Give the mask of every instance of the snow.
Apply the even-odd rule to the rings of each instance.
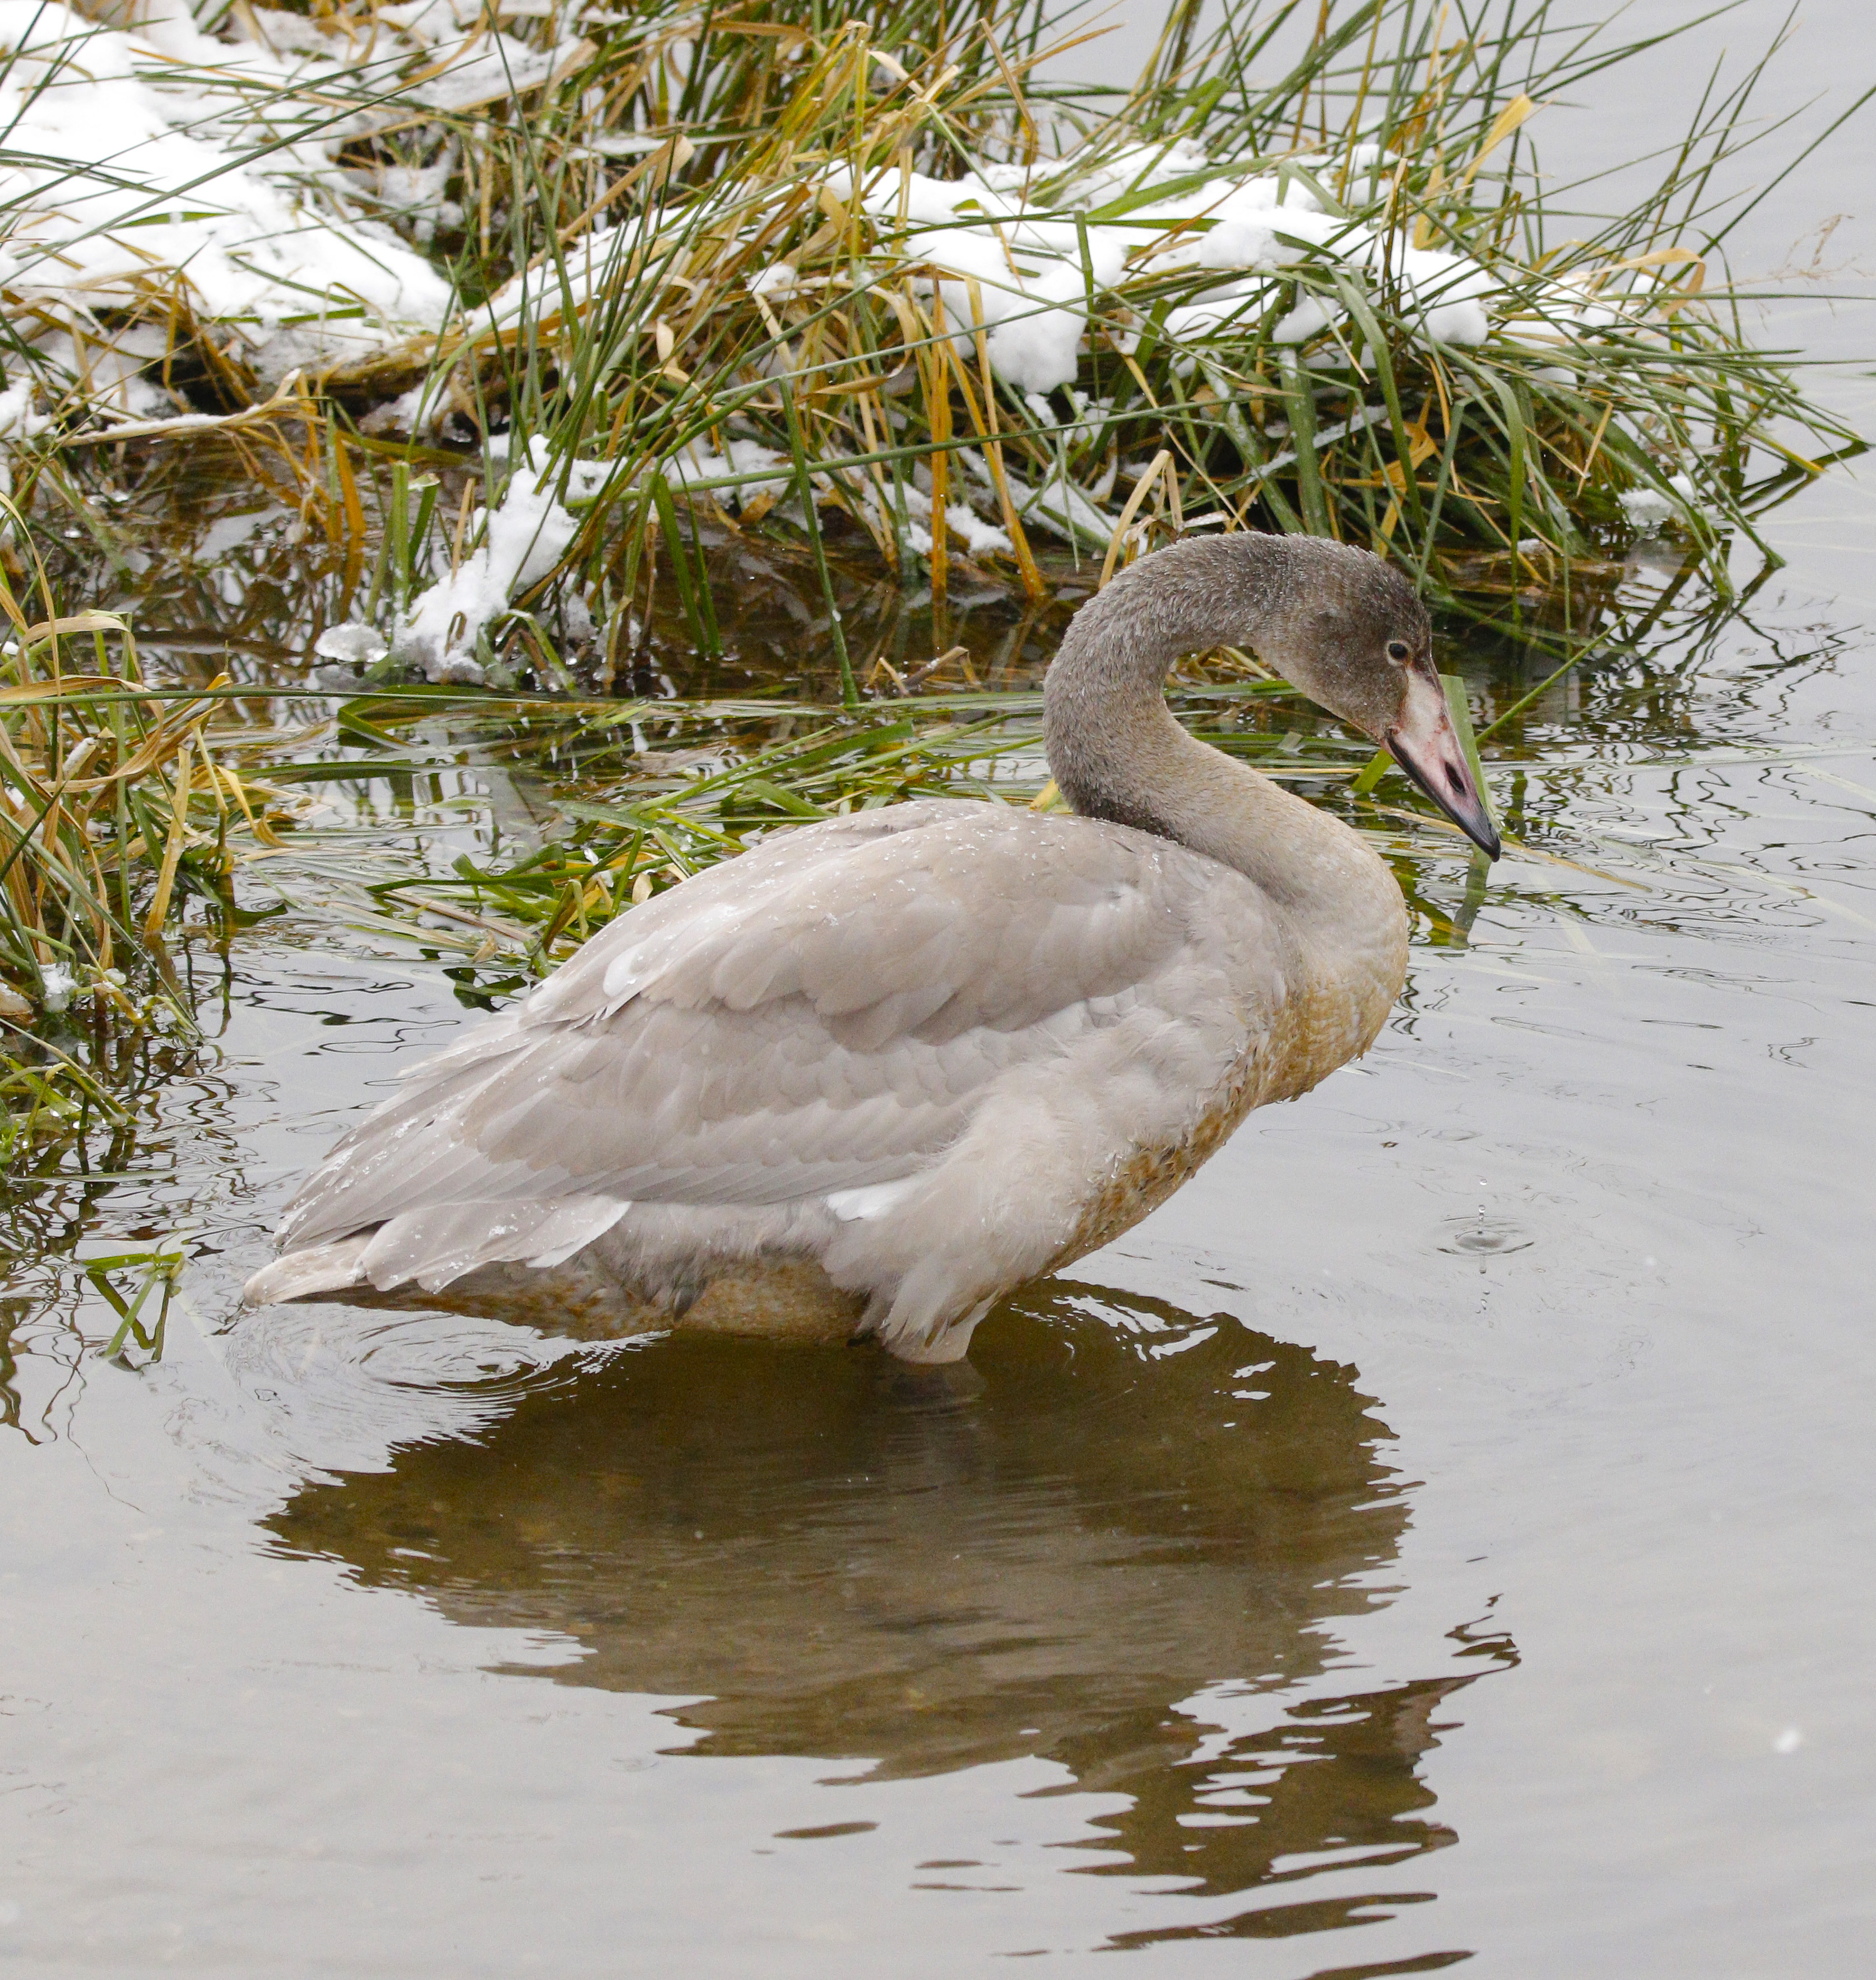
[[[131,422],[174,417],[181,411],[180,402],[145,373],[165,355],[170,342],[167,331],[153,324],[118,325],[87,334],[75,324],[72,331],[42,330],[34,344],[39,357],[58,374],[75,382],[91,407]],[[51,419],[42,416],[35,422],[35,430],[52,424]],[[15,388],[31,393],[31,380],[22,379]]]
[[[246,38],[226,42],[199,31],[180,0],[143,0],[134,25],[103,25],[55,0],[0,0],[0,121],[7,133],[0,188],[9,224],[0,252],[5,311],[37,355],[34,367],[56,397],[72,389],[101,412],[138,418],[178,410],[165,394],[138,396],[138,371],[165,349],[135,350],[121,325],[103,333],[101,314],[167,320],[168,297],[179,294],[197,318],[231,330],[234,350],[268,384],[294,368],[344,363],[442,327],[453,306],[450,281],[384,224],[386,215],[407,218],[420,241],[461,219],[441,198],[446,170],[348,171],[337,162],[339,146],[378,125],[407,120],[409,101],[457,109],[543,84],[589,51],[577,39],[537,51],[488,25],[484,0],[419,0],[380,12],[372,34],[357,36],[273,8],[238,8],[230,18]],[[545,12],[546,0],[497,4],[503,18]]]
[[[346,623],[327,628],[318,636],[313,650],[318,657],[332,661],[368,666],[383,658],[389,649],[384,638],[374,626],[358,623]]]
[[[673,488],[694,488],[744,507],[760,495],[773,497],[796,491],[796,476],[789,456],[751,440],[732,438],[720,453],[693,443],[664,461],[661,470]],[[946,533],[963,543],[970,555],[1013,554],[1013,546],[1005,530],[985,520],[970,506],[983,493],[954,486],[946,506]],[[930,467],[922,461],[913,465],[913,479],[903,487],[907,514],[906,538],[919,555],[929,555],[933,543],[930,527],[933,508]],[[849,470],[846,479],[886,535],[896,534],[898,523],[878,485],[863,470]],[[835,493],[832,476],[820,473],[811,477],[817,501],[830,500]],[[988,469],[968,450],[960,450],[986,491],[990,486]],[[744,477],[730,487],[710,487],[731,477]]]
[[[1016,166],[988,164],[955,181],[939,181],[896,165],[876,171],[857,191],[886,251],[924,275],[919,286],[936,301],[963,353],[980,324],[993,369],[1020,392],[1039,396],[1073,383],[1093,301],[1133,273],[1187,274],[1202,283],[1202,292],[1166,313],[1166,333],[1181,342],[1257,322],[1283,294],[1283,274],[1303,264],[1344,266],[1397,288],[1428,345],[1473,346],[1485,341],[1496,285],[1481,265],[1460,254],[1406,246],[1354,214],[1331,212],[1317,183],[1322,158],[1249,173],[1184,141],[1166,148],[1136,148],[1083,169],[1056,168],[1047,180]],[[1341,319],[1340,307],[1306,294],[1274,327],[1276,342],[1300,345]],[[1385,194],[1389,158],[1375,145],[1359,145],[1349,158],[1351,192],[1371,201]],[[845,204],[857,197],[852,174],[837,168],[827,176],[827,191]],[[780,263],[751,286],[786,285],[793,272]]]
[[[1675,505],[1665,494],[1650,487],[1625,492],[1618,497],[1618,503],[1630,523],[1644,533],[1653,533],[1675,514]]]
[[[747,285],[752,294],[765,297],[780,297],[793,293],[800,284],[797,270],[786,260],[773,264],[749,280]]]
[[[0,439],[29,439],[51,423],[47,417],[35,411],[31,380],[20,380],[0,392]]]
[[[84,317],[99,309],[135,307],[171,285],[183,287],[198,314],[245,327],[256,344],[284,323],[342,314],[395,334],[439,326],[449,304],[449,285],[417,254],[340,214],[311,210],[294,181],[314,161],[288,151],[261,164],[245,161],[258,127],[234,128],[241,98],[235,87],[209,88],[200,70],[215,64],[253,84],[283,84],[291,71],[271,51],[231,49],[175,19],[148,24],[135,34],[100,27],[54,0],[0,0],[0,48],[13,58],[0,80],[0,110],[9,135],[0,189],[13,221],[0,257],[0,284],[23,304],[61,305]]]
[[[1014,506],[1026,523],[1039,523],[1067,542],[1104,551],[1118,526],[1119,517],[1099,506],[1110,494],[1117,476],[1117,465],[1112,462],[1093,491],[1085,491],[1060,469],[1034,488],[1006,471],[1006,480]]]
[[[730,439],[723,453],[707,449],[694,441],[666,460],[662,470],[667,481],[676,488],[738,476],[753,477],[733,487],[710,491],[721,497],[733,497],[740,507],[760,494],[780,495],[794,487],[794,470],[788,456],[749,439]]]
[[[498,32],[460,39],[434,53],[451,57],[452,65],[441,75],[410,89],[408,97],[438,110],[461,111],[543,85],[588,51],[587,44],[577,41],[562,44],[550,51],[538,51]]]
[[[441,576],[416,599],[399,625],[390,649],[398,659],[417,665],[431,682],[479,685],[485,670],[473,656],[479,636],[520,595],[553,570],[578,533],[579,520],[561,503],[556,486],[564,473],[567,494],[576,500],[591,499],[612,471],[607,463],[553,463],[544,439],[537,438],[513,472],[494,510],[478,510],[471,519],[468,534],[474,546],[454,573]]]
[[[955,181],[940,181],[913,171],[891,168],[875,174],[861,191],[860,203],[880,224],[886,244],[910,263],[930,265],[937,278],[923,285],[928,294],[936,289],[947,326],[986,325],[990,360],[998,374],[1024,391],[1044,393],[1073,380],[1086,321],[1089,271],[1083,269],[1073,222],[1025,218],[1026,207],[988,182],[1004,173],[993,166]],[[1095,291],[1112,288],[1124,271],[1126,248],[1112,230],[1090,228],[1092,280]],[[851,175],[838,168],[829,178],[829,191],[844,202],[854,197]],[[970,331],[956,341],[968,351]]]
[[[614,470],[600,460],[554,464],[544,438],[531,441],[493,511],[478,509],[471,518],[467,535],[473,546],[454,573],[441,575],[415,600],[399,623],[388,649],[398,659],[419,666],[433,683],[481,684],[487,672],[474,655],[478,639],[529,587],[550,573],[575,539],[580,522],[556,492],[558,477],[567,474],[567,497],[574,503],[593,500]],[[793,490],[796,480],[788,457],[750,440],[729,438],[720,453],[694,443],[662,463],[661,472],[675,488],[694,487],[737,475],[751,477],[733,488],[710,491],[747,502],[759,493],[777,495]],[[946,506],[947,530],[973,555],[1010,554],[1013,547],[1006,532],[974,513],[968,492],[959,489]],[[388,648],[368,626],[348,625],[328,629],[315,645],[318,656],[341,662],[374,661]],[[920,486],[906,486],[910,541],[922,555],[931,549],[930,469],[920,469]],[[964,464],[987,484],[988,469],[974,458]],[[877,490],[866,480],[862,493],[878,507]],[[828,477],[816,477],[819,494],[832,493]],[[881,511],[879,519],[890,531],[893,522]]]
[[[494,331],[514,327],[530,319],[548,328],[560,317],[586,307],[597,295],[604,293],[623,262],[628,261],[637,235],[634,228],[610,227],[602,222],[588,231],[563,251],[558,267],[551,264],[522,271],[488,297],[476,313],[478,328]]]
[[[1006,530],[979,516],[970,505],[968,493],[955,488],[949,493],[946,509],[946,539],[956,538],[972,556],[1013,554],[1013,546]],[[905,536],[913,550],[928,557],[934,547],[931,526],[935,509],[929,467],[918,463],[916,481],[903,484],[903,491],[907,515]],[[890,536],[896,530],[896,520],[876,484],[865,483],[865,497],[880,527]]]
[[[1669,520],[1686,518],[1697,511],[1698,491],[1690,475],[1678,472],[1668,477],[1665,490],[1645,487],[1620,493],[1617,500],[1629,523],[1642,534],[1653,534]]]

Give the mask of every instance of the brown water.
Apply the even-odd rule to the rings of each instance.
[[[441,967],[329,914],[291,911],[190,958],[215,1044],[151,1088],[147,1125],[111,1173],[54,1181],[9,1202],[0,1428],[0,1958],[20,1973],[956,1975],[1019,1955],[1103,1972],[1119,1950],[1172,1972],[1322,1980],[1456,1965],[1504,1975],[1861,1975],[1876,1913],[1876,1459],[1871,1455],[1871,1027],[1876,982],[1876,669],[1868,499],[1834,479],[1775,520],[1790,565],[1721,623],[1668,613],[1644,651],[1608,653],[1544,704],[1495,787],[1541,857],[1508,859],[1468,918],[1466,869],[1438,835],[1403,830],[1400,855],[1425,905],[1410,989],[1375,1052],[1300,1105],[1258,1116],[1182,1194],[1119,1244],[996,1314],[955,1380],[915,1379],[874,1358],[668,1341],[573,1351],[481,1324],[289,1309],[239,1320],[233,1300],[295,1178],[397,1065],[474,1022]],[[527,789],[473,767],[335,799],[331,842],[446,856],[527,823]],[[182,1228],[195,1234],[162,1361],[132,1373],[98,1356],[113,1324],[78,1262]],[[173,575],[172,656],[245,607],[226,544]],[[1869,151],[1867,136],[1766,211],[1767,263]],[[1505,641],[1453,647],[1486,709],[1513,700],[1537,663]],[[1824,350],[1858,354],[1858,318],[1816,311],[1784,321]],[[1640,556],[1622,596],[1642,611],[1671,579]],[[1799,45],[1850,46],[1848,12]],[[258,606],[254,664],[277,663]]]

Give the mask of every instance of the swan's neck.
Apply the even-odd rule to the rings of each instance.
[[[1231,538],[1191,548],[1176,563],[1169,552],[1129,571],[1076,613],[1045,685],[1045,744],[1058,787],[1079,812],[1149,830],[1242,872],[1277,903],[1304,919],[1339,919],[1367,904],[1380,863],[1346,826],[1186,733],[1166,709],[1163,687],[1169,669],[1183,655],[1219,645],[1251,646],[1279,658],[1292,643],[1299,617],[1321,606],[1285,556],[1284,538]]]

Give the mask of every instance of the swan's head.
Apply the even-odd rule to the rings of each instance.
[[[1045,684],[1045,731],[1050,764],[1062,788],[1079,810],[1133,823],[1151,816],[1135,790],[1148,702],[1164,724],[1161,689],[1166,669],[1179,656],[1221,644],[1248,646],[1299,690],[1386,748],[1441,810],[1493,859],[1500,842],[1459,740],[1432,656],[1431,620],[1401,573],[1368,551],[1329,540],[1242,531],[1218,536],[1193,536],[1138,560],[1076,614]]]
[[[1386,748],[1416,784],[1489,858],[1498,858],[1502,846],[1455,728],[1432,651],[1432,625],[1425,607],[1399,572],[1365,550],[1315,538],[1279,538],[1288,570],[1266,610],[1256,644],[1261,656],[1304,693]]]

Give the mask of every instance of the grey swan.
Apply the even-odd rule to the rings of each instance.
[[[1255,1107],[1300,1095],[1372,1042],[1405,979],[1408,919],[1389,869],[1349,826],[1186,733],[1165,705],[1165,676],[1180,656],[1222,644],[1248,646],[1312,699],[1379,743],[1490,857],[1500,846],[1449,719],[1424,609],[1401,575],[1368,552],[1322,540],[1239,533],[1186,540],[1136,562],[1076,611],[1045,680],[1045,744],[1070,814],[945,799],[908,803],[786,830],[623,915],[517,1005],[404,1076],[400,1091],[343,1138],[288,1208],[280,1256],[246,1284],[248,1304],[310,1300],[482,1314],[582,1338],[611,1338],[674,1327],[825,1343],[870,1335],[906,1362],[954,1362],[1000,1297],[1113,1241],[1176,1190]]]

